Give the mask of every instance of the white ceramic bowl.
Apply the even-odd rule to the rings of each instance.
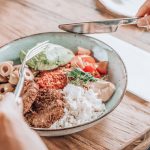
[[[52,43],[58,44],[63,46],[74,51],[74,53],[77,48],[79,46],[92,50],[96,48],[100,51],[104,51],[107,53],[109,60],[109,71],[108,71],[111,82],[113,82],[116,86],[116,90],[114,94],[110,100],[106,103],[106,110],[104,114],[98,118],[89,122],[76,126],[68,128],[59,129],[39,128],[32,128],[35,130],[42,136],[58,136],[70,134],[86,129],[96,124],[101,121],[102,121],[102,117],[103,118],[118,106],[122,99],[126,90],[127,80],[127,75],[125,66],[118,54],[109,46],[106,44],[100,41],[93,38],[81,35],[66,33],[61,33],[57,32],[59,33],[44,33],[33,35],[19,39],[16,40],[0,48],[0,62],[8,60],[12,60],[16,62],[17,63],[19,63],[19,54],[20,50],[26,50],[33,47],[36,44],[40,42],[49,40]]]

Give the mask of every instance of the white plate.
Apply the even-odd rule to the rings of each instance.
[[[104,6],[104,7],[110,11],[115,13],[116,14],[125,16],[130,17],[131,17],[135,16],[137,12],[140,7],[145,1],[146,0],[99,0]]]

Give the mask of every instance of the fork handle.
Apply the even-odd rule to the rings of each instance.
[[[131,24],[137,24],[138,19],[140,19],[140,17],[135,17],[133,18],[123,18],[121,22],[122,25]]]
[[[20,77],[17,85],[14,93],[15,95],[15,101],[18,102],[18,99],[21,93],[24,83],[25,76],[24,78],[24,76],[25,70],[22,75]]]

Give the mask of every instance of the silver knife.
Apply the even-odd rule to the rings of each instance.
[[[112,19],[101,21],[84,22],[76,23],[67,24],[63,24],[59,25],[59,28],[65,31],[74,33],[83,34],[100,33],[106,33],[113,32],[117,31],[117,30],[120,25],[137,24],[137,22],[139,18],[135,17],[136,18],[124,18],[116,19]]]

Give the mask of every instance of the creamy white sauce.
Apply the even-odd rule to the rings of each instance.
[[[90,83],[89,87],[96,93],[97,93],[98,98],[99,98],[104,102],[108,101],[111,97],[113,94],[115,90],[116,89],[114,84],[110,82],[102,80],[99,80],[99,81],[91,83]]]

